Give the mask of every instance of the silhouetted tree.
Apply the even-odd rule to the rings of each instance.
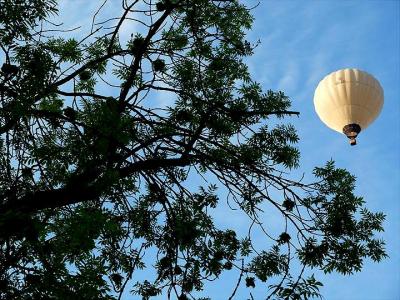
[[[284,299],[305,299],[319,296],[319,281],[305,275],[308,267],[348,274],[361,270],[364,257],[378,261],[385,257],[384,242],[374,237],[374,232],[382,230],[383,214],[370,212],[363,207],[363,200],[353,194],[355,178],[345,170],[335,168],[332,161],[314,171],[316,181],[310,184],[291,180],[286,171],[298,166],[299,152],[295,146],[298,138],[294,127],[270,119],[296,114],[290,110],[290,101],[282,92],[264,91],[251,77],[243,59],[252,54],[254,45],[245,39],[245,32],[251,28],[253,18],[250,10],[237,0],[123,0],[121,17],[98,21],[107,1],[100,1],[88,36],[78,38],[62,38],[64,30],[57,22],[56,0],[0,0],[0,40],[2,65],[0,75],[0,299],[120,299],[125,289],[146,299],[162,293],[169,298],[194,299],[206,281],[217,279],[226,270],[237,270],[239,281],[232,283],[232,300],[239,288],[252,288],[266,282],[265,297]],[[252,221],[248,236],[238,236],[233,229],[220,229],[213,223],[212,211],[222,201],[246,215]],[[277,234],[262,223],[265,209],[281,215],[285,230]],[[124,43],[118,32],[130,21],[143,28]],[[265,250],[256,251],[252,241],[252,229],[257,227],[265,233]],[[174,105],[161,107],[154,98],[158,94],[174,98]],[[153,267],[154,278],[138,278],[134,271]],[[293,264],[304,266],[295,275],[291,272]],[[217,193],[217,185],[224,187]]]

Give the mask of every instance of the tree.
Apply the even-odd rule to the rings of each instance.
[[[122,15],[117,19],[95,21],[106,0],[94,16],[90,34],[80,39],[55,37],[54,32],[65,32],[55,21],[58,6],[55,0],[1,0],[0,5],[0,45],[2,49],[0,127],[0,294],[3,299],[120,299],[126,289],[146,300],[163,292],[169,298],[192,299],[208,280],[214,280],[227,270],[237,270],[238,280],[230,298],[234,298],[238,288],[252,288],[259,284],[267,284],[266,297],[281,299],[306,299],[319,296],[319,282],[305,271],[314,268],[346,274],[360,271],[365,257],[378,261],[385,257],[384,242],[375,237],[375,231],[382,231],[383,213],[371,213],[363,205],[363,199],[354,195],[355,178],[343,169],[335,168],[333,161],[314,169],[315,183],[307,183],[291,180],[286,170],[298,167],[299,153],[295,145],[298,139],[294,126],[282,123],[273,127],[271,119],[299,114],[290,110],[290,100],[281,92],[265,91],[251,78],[244,60],[256,47],[244,38],[253,21],[251,10],[236,0],[198,0],[122,1]],[[223,184],[229,205],[240,210],[265,233],[267,247],[262,251],[254,251],[250,227],[248,236],[238,236],[234,230],[218,228],[213,222],[212,210],[224,200],[216,187]],[[284,231],[275,236],[261,222],[265,205],[280,215],[286,224]],[[118,34],[125,22],[142,23],[143,33],[133,35],[125,44]],[[175,96],[174,106],[158,107],[153,98],[156,92]],[[155,278],[136,278],[135,270],[154,267]],[[188,184],[189,176],[208,179],[198,187]],[[151,250],[156,253],[155,263],[145,258]],[[291,266],[301,263],[300,274],[293,274]]]

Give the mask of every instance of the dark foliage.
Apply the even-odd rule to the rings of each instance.
[[[0,1],[0,43],[2,53],[0,79],[0,299],[119,299],[125,290],[146,299],[162,294],[167,298],[194,299],[206,281],[217,279],[224,271],[237,272],[239,278],[231,300],[239,288],[269,286],[267,298],[306,299],[319,296],[320,283],[312,276],[306,278],[304,270],[315,268],[348,274],[361,270],[365,257],[378,262],[386,256],[383,242],[375,237],[375,231],[382,231],[383,214],[370,212],[363,205],[363,199],[354,195],[355,178],[330,162],[315,171],[316,182],[308,184],[292,180],[283,171],[298,167],[299,153],[295,144],[299,139],[292,125],[269,122],[270,118],[280,118],[299,114],[290,110],[290,101],[282,92],[264,91],[251,77],[243,59],[252,54],[254,45],[245,39],[245,32],[251,28],[253,18],[249,9],[236,0],[193,0],[123,1],[123,13],[117,23],[93,21],[92,33],[81,39],[49,37],[47,31],[63,33],[56,20],[56,2],[51,0]],[[232,229],[219,229],[212,218],[213,210],[226,201],[249,218],[251,225],[248,236],[240,236]],[[118,33],[123,23],[132,22],[139,13],[147,31],[132,36],[127,42],[121,40]],[[282,216],[282,229],[276,235],[262,221],[265,210]],[[252,229],[257,228],[265,233],[265,248],[256,250],[252,240]],[[145,268],[152,269],[155,278],[140,278],[134,273]],[[170,106],[160,105],[155,101],[157,94],[174,99]],[[305,266],[300,274],[292,274],[293,260]],[[199,186],[189,185],[189,178],[195,178]]]

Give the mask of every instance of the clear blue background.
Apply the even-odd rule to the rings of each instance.
[[[379,264],[366,261],[362,272],[351,276],[343,276],[338,274],[324,275],[316,270],[316,277],[324,283],[322,292],[326,300],[400,300],[400,164],[400,61],[400,45],[399,32],[400,1],[377,1],[276,1],[260,0],[260,4],[253,11],[255,18],[254,28],[249,34],[249,40],[255,43],[258,39],[262,42],[255,51],[255,55],[247,60],[254,78],[262,84],[264,89],[283,90],[292,100],[294,109],[301,113],[300,118],[292,117],[291,122],[296,125],[301,139],[299,146],[302,154],[301,169],[293,173],[294,179],[303,173],[311,180],[310,174],[314,166],[320,166],[333,157],[338,166],[346,168],[358,178],[357,193],[366,197],[367,207],[374,211],[381,211],[386,214],[385,231],[381,236],[386,240],[389,258]],[[357,147],[350,147],[346,138],[324,126],[315,114],[312,100],[314,91],[319,81],[330,72],[347,67],[359,68],[373,74],[380,82],[385,92],[385,103],[380,116],[367,130],[360,134]],[[89,25],[94,12],[103,1],[65,0],[60,2],[60,11],[66,25]],[[228,271],[219,281],[207,285],[206,294],[215,299],[227,299],[236,284],[237,274]],[[239,213],[229,211],[223,205],[214,212],[216,222],[223,227],[235,227],[240,231],[245,229],[249,222]],[[99,20],[120,15],[120,1],[114,0],[108,2]],[[126,38],[140,29],[132,23],[122,27],[121,37]],[[254,299],[264,299],[265,287],[258,286],[253,292]],[[173,99],[164,94],[157,97],[160,107],[170,103]],[[135,273],[134,280],[143,280],[151,274],[146,271]],[[248,289],[242,288],[235,299],[245,299],[249,296]],[[71,35],[88,34],[89,28],[84,26]],[[266,214],[272,224],[279,223],[279,216]],[[256,233],[255,240],[261,248],[265,242],[262,236]],[[256,5],[258,1],[248,0],[249,7]],[[135,299],[127,294],[126,299]]]
[[[322,292],[327,300],[347,299],[352,300],[391,300],[400,299],[400,152],[400,42],[399,38],[400,22],[400,1],[267,1],[263,0],[255,10],[255,23],[250,36],[252,40],[261,39],[261,44],[255,54],[249,61],[253,75],[267,88],[283,90],[292,99],[294,108],[302,113],[300,118],[292,121],[297,127],[301,140],[299,144],[302,155],[302,171],[309,173],[313,166],[320,165],[331,158],[335,160],[338,166],[346,168],[357,177],[357,193],[365,197],[367,207],[375,211],[381,211],[386,214],[385,231],[381,236],[387,241],[387,250],[390,257],[378,265],[367,260],[362,272],[351,276],[343,276],[336,274],[326,275],[320,274],[316,275],[324,284]],[[384,90],[385,102],[380,117],[365,131],[360,134],[357,147],[350,147],[345,137],[324,126],[315,114],[312,101],[314,91],[319,81],[330,72],[349,67],[355,67],[373,74],[380,82]]]

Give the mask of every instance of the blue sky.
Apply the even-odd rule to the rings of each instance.
[[[249,62],[252,73],[266,88],[283,90],[292,99],[294,108],[302,113],[299,119],[293,118],[292,123],[296,125],[301,139],[299,145],[302,155],[301,172],[309,173],[313,167],[333,158],[338,166],[346,168],[357,177],[357,193],[365,197],[367,207],[375,211],[381,211],[386,214],[385,231],[381,236],[387,241],[387,248],[390,258],[379,264],[366,261],[363,271],[352,276],[343,276],[335,274],[327,276],[321,274],[317,276],[324,284],[322,291],[327,300],[351,299],[378,300],[400,299],[400,221],[400,89],[400,42],[399,38],[400,22],[400,1],[267,1],[263,0],[255,10],[255,21],[253,29],[249,36],[252,40],[261,39],[261,44]],[[346,67],[355,67],[373,74],[381,82],[385,95],[385,102],[381,114],[376,121],[359,136],[357,146],[350,147],[346,138],[324,126],[315,114],[312,101],[314,91],[319,81],[330,72]]]
[[[266,89],[283,90],[292,100],[294,109],[301,113],[300,118],[295,117],[290,120],[297,128],[301,139],[298,145],[302,153],[301,168],[292,173],[294,179],[305,173],[307,179],[313,180],[310,174],[314,166],[320,166],[332,158],[338,166],[346,168],[358,178],[357,193],[365,197],[367,207],[374,211],[382,211],[388,216],[384,226],[386,231],[381,235],[386,241],[389,258],[379,264],[366,261],[362,272],[351,276],[344,276],[336,274],[326,275],[316,271],[317,278],[324,283],[322,292],[326,300],[391,300],[400,299],[400,123],[400,37],[400,1],[373,1],[326,1],[277,1],[261,0],[260,5],[254,9],[255,20],[253,29],[249,34],[249,41],[262,41],[253,56],[247,60],[253,77]],[[369,128],[361,133],[356,147],[350,147],[346,137],[331,130],[321,123],[314,111],[313,104],[313,93],[319,81],[330,72],[347,67],[359,68],[373,74],[380,82],[385,92],[385,103],[380,116]],[[63,0],[61,4],[61,16],[67,25],[89,24],[93,11],[104,1]],[[214,299],[226,299],[236,282],[237,274],[226,274],[220,280],[208,286],[208,294]],[[227,212],[227,207],[220,207],[215,212],[216,221],[222,226],[232,226],[240,230],[249,222],[236,212]],[[111,1],[115,5],[109,5],[101,18],[117,13],[121,1]],[[127,37],[138,29],[134,24],[122,27],[122,37]],[[263,299],[264,291],[257,287],[253,292],[255,299]],[[162,95],[158,98],[160,106],[170,104],[170,99]],[[277,216],[268,215],[273,230],[279,230],[279,225],[273,222]],[[236,299],[246,299],[249,290],[241,289]],[[260,235],[255,237],[260,246],[264,243]],[[87,33],[87,27],[82,27],[78,34]],[[258,1],[247,0],[251,7]]]

